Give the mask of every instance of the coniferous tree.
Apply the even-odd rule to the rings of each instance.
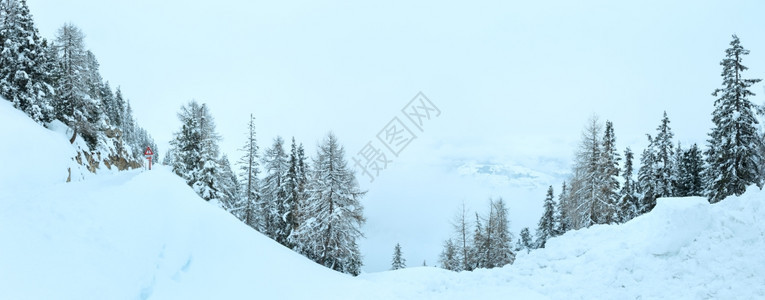
[[[286,174],[284,186],[287,193],[285,201],[285,206],[287,210],[285,214],[287,246],[294,248],[297,242],[294,238],[293,232],[297,230],[302,219],[301,212],[304,206],[305,198],[305,191],[300,187],[305,185],[300,181],[304,180],[301,168],[300,154],[300,150],[293,136],[291,145],[291,149],[289,157],[289,167]]]
[[[539,221],[536,233],[536,243],[537,248],[544,248],[547,240],[554,235],[555,231],[555,223],[554,218],[555,204],[553,192],[553,188],[551,185],[548,189],[546,197],[543,204],[544,208],[544,212]]]
[[[598,216],[598,223],[603,224],[610,224],[618,221],[618,211],[617,204],[619,201],[619,183],[618,179],[619,173],[619,167],[618,163],[621,159],[617,153],[615,143],[616,139],[613,129],[613,122],[607,121],[602,143],[601,174],[603,181],[601,188],[601,194],[604,201],[601,203]]]
[[[574,229],[583,228],[596,224],[602,212],[602,203],[606,203],[605,195],[603,193],[606,182],[603,177],[602,168],[602,158],[601,138],[599,134],[602,128],[597,117],[592,117],[588,125],[585,129],[582,136],[582,141],[576,156],[573,175],[571,182],[570,197],[572,201],[571,206],[574,210],[569,214],[572,218]]]
[[[677,164],[678,166],[678,196],[704,196],[703,175],[703,157],[701,152],[696,144],[693,144],[690,148],[681,152],[680,159]]]
[[[218,143],[220,137],[215,130],[214,121],[206,105],[193,100],[181,107],[178,117],[182,124],[181,130],[175,133],[175,137],[171,142],[175,156],[172,160],[174,172],[186,180],[187,184],[193,188],[198,195],[208,201],[218,202],[221,198],[221,183],[219,179],[219,152]]]
[[[306,221],[302,222],[295,235],[301,246],[301,252],[318,263],[338,271],[355,275],[359,274],[362,261],[356,240],[364,236],[360,228],[365,222],[362,206],[360,200],[366,192],[360,190],[354,173],[347,165],[344,149],[338,142],[334,134],[330,133],[320,146],[315,160],[308,189],[309,197],[306,201],[305,211]]]
[[[624,169],[622,173],[623,179],[623,185],[619,195],[619,201],[617,205],[618,213],[617,219],[616,221],[621,223],[629,221],[637,215],[639,197],[638,197],[636,189],[636,184],[633,178],[634,169],[633,164],[634,155],[631,149],[628,146],[625,151],[625,160]]]
[[[488,264],[485,254],[488,250],[488,245],[486,242],[486,236],[482,225],[481,218],[477,212],[474,217],[476,217],[474,229],[473,240],[473,245],[471,248],[471,252],[470,256],[472,260],[470,268],[472,270],[480,268],[486,268]]]
[[[458,254],[461,263],[459,267],[460,270],[465,270],[472,271],[472,261],[475,260],[471,257],[470,232],[470,226],[467,218],[467,208],[464,202],[463,202],[460,207],[459,211],[452,224],[455,231],[456,237],[455,245],[458,249]]]
[[[571,210],[568,206],[568,200],[567,186],[564,180],[562,187],[558,202],[556,206],[555,223],[555,236],[561,235],[568,231],[571,228],[569,216],[567,212]]]
[[[248,125],[247,137],[244,146],[239,150],[244,153],[238,162],[240,166],[239,178],[242,188],[242,193],[241,202],[237,205],[240,219],[246,224],[261,232],[266,230],[259,225],[265,224],[257,210],[260,203],[259,164],[259,158],[255,127],[255,119],[251,113]]]
[[[123,97],[120,86],[118,86],[115,91],[114,100],[115,105],[113,113],[113,118],[112,120],[117,127],[122,131],[124,136],[126,131],[123,125],[125,118],[125,114],[127,110],[126,103]]]
[[[87,52],[84,45],[84,35],[81,30],[72,24],[65,24],[59,29],[56,39],[56,46],[58,54],[58,79],[54,86],[57,93],[53,106],[55,110],[57,118],[74,129],[74,135],[80,134],[90,147],[94,149],[98,142],[97,131],[92,121],[98,119],[99,115],[95,115],[98,109],[94,108],[97,104],[88,94],[87,79],[88,69]]]
[[[460,262],[457,256],[457,250],[452,240],[449,239],[444,242],[444,248],[441,253],[439,259],[442,268],[448,270],[454,271],[458,271],[459,266]]]
[[[231,167],[228,157],[224,154],[220,159],[219,164],[221,169],[219,182],[221,187],[221,205],[222,207],[236,216],[237,205],[240,201],[241,189],[236,176]]]
[[[641,166],[638,172],[638,184],[640,191],[640,196],[639,205],[637,209],[637,215],[638,215],[651,211],[656,204],[657,190],[657,160],[654,145],[654,139],[649,135],[647,135],[649,144],[644,150],[641,156]]]
[[[660,126],[657,129],[657,134],[656,139],[653,144],[655,148],[655,155],[656,160],[655,171],[656,180],[655,191],[657,197],[672,197],[676,194],[673,189],[676,180],[674,174],[675,165],[674,146],[672,139],[674,135],[669,126],[670,121],[665,110]]]
[[[39,32],[34,24],[32,16],[25,0],[8,0],[0,2],[0,95],[13,102],[14,107],[24,112],[37,122],[42,123],[50,121],[53,115],[53,108],[50,103],[53,94],[52,79],[52,69],[53,65],[49,63],[47,42],[39,36]]]
[[[522,247],[522,249],[526,249],[527,253],[531,250],[535,248],[532,239],[530,232],[528,227],[525,227],[521,230],[520,235],[520,244]]]
[[[287,173],[289,170],[289,162],[283,146],[284,143],[282,137],[276,137],[272,146],[265,151],[263,158],[263,162],[265,174],[262,184],[261,204],[259,206],[264,214],[264,233],[281,244],[287,245],[287,239],[291,231],[287,222],[286,218],[291,208],[287,198],[290,194],[287,178]]]
[[[392,260],[392,265],[391,270],[396,270],[406,268],[406,262],[405,258],[402,257],[402,253],[400,244],[398,242],[394,248],[394,252]]]
[[[763,142],[757,131],[758,120],[755,115],[755,110],[762,110],[750,101],[748,97],[756,95],[748,89],[761,79],[743,79],[742,72],[749,69],[742,64],[743,56],[748,55],[750,51],[743,48],[738,37],[733,34],[730,48],[726,49],[726,57],[721,61],[723,82],[723,87],[716,89],[712,95],[718,97],[715,101],[715,108],[712,114],[712,120],[715,126],[709,134],[709,147],[706,153],[708,167],[705,174],[708,181],[706,194],[711,203],[716,203],[730,195],[741,195],[749,185],[755,184],[762,186],[764,177],[761,171],[761,166],[764,162],[760,150],[763,146]]]
[[[514,238],[512,234],[509,230],[509,221],[507,208],[502,198],[495,201],[490,201],[490,210],[489,221],[487,225],[487,240],[488,248],[486,260],[488,262],[486,268],[501,267],[514,262],[515,258],[515,254],[512,249],[512,242]]]

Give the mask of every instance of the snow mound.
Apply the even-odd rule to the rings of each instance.
[[[76,153],[64,136],[55,132],[46,129],[36,123],[25,114],[17,109],[13,108],[12,103],[0,97],[0,121],[4,127],[0,132],[0,152],[3,169],[0,173],[0,195],[12,189],[32,189],[36,186],[65,182],[68,176],[67,169],[70,165],[71,159]]]
[[[0,100],[0,119],[6,125],[0,133],[0,163],[4,168],[0,185],[0,299],[229,299],[252,298],[309,299],[585,299],[667,298],[672,299],[742,299],[765,298],[765,192],[752,188],[740,197],[732,197],[711,206],[702,198],[661,198],[654,210],[625,224],[612,226],[600,225],[566,234],[548,241],[547,248],[519,254],[514,265],[498,269],[456,273],[436,268],[422,267],[362,275],[356,278],[334,272],[305,259],[244,225],[232,216],[198,197],[180,178],[161,166],[151,171],[138,170],[95,175],[82,182],[63,183],[74,150],[65,137],[36,124],[10,106],[8,101]]]

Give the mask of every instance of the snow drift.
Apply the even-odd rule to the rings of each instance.
[[[654,211],[620,226],[594,226],[585,230],[574,231],[548,241],[548,248],[519,254],[514,265],[498,269],[456,273],[434,268],[416,268],[362,275],[355,278],[328,270],[294,253],[242,224],[232,216],[199,198],[181,179],[162,167],[149,171],[138,170],[94,176],[82,182],[66,183],[65,167],[71,163],[72,147],[63,136],[40,127],[2,100],[0,104],[0,122],[6,125],[0,134],[0,238],[0,299],[221,299],[244,298],[317,299],[445,299],[516,298],[520,299],[725,298],[765,298],[765,203],[765,193],[753,188],[741,197],[732,197],[712,206],[701,198],[680,198],[660,199]]]

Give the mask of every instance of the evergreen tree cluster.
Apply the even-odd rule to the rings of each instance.
[[[348,167],[344,150],[333,133],[329,134],[319,146],[316,156],[309,165],[303,146],[292,139],[289,152],[285,150],[285,141],[277,136],[270,147],[259,153],[254,117],[250,116],[241,158],[238,162],[238,174],[234,172],[227,157],[221,154],[218,147],[220,137],[216,132],[213,118],[207,106],[193,100],[182,107],[178,116],[182,126],[172,141],[167,162],[201,197],[222,207],[246,224],[283,245],[300,253],[322,265],[340,272],[358,275],[363,261],[356,240],[362,237],[361,227],[365,222],[361,200],[365,193],[359,189],[354,172]]]
[[[39,34],[25,0],[0,0],[0,95],[12,102],[14,107],[24,112],[37,122],[43,125],[55,120],[59,120],[73,129],[72,143],[79,135],[93,152],[113,146],[120,152],[126,151],[133,160],[142,161],[144,147],[151,146],[157,154],[156,144],[147,132],[137,124],[133,117],[130,105],[123,97],[119,87],[114,92],[108,82],[103,79],[99,72],[99,64],[94,54],[85,47],[83,32],[73,24],[64,24],[58,31],[54,40],[51,44]]]
[[[765,108],[754,104],[748,99],[755,94],[748,89],[761,79],[743,79],[742,72],[748,69],[742,64],[742,57],[750,53],[741,46],[739,38],[734,35],[722,64],[723,87],[715,90],[713,94],[716,98],[712,120],[715,125],[709,134],[708,147],[703,152],[696,143],[684,150],[680,143],[675,143],[668,116],[665,111],[654,136],[647,135],[648,145],[641,154],[637,180],[633,179],[634,165],[634,154],[630,148],[624,150],[624,164],[619,164],[621,159],[616,151],[613,124],[607,121],[605,127],[594,117],[585,128],[568,189],[565,182],[552,221],[557,227],[554,234],[561,234],[568,230],[588,227],[595,224],[623,223],[654,208],[658,197],[706,196],[712,204],[728,196],[742,194],[748,186],[757,185],[761,188],[765,182],[765,135],[760,128],[757,114],[765,114]],[[547,200],[534,247],[542,246],[543,237],[547,236],[550,212]]]
[[[470,271],[480,268],[494,268],[512,264],[515,259],[515,251],[511,244],[514,238],[509,229],[508,209],[503,199],[490,200],[488,214],[482,216],[476,212],[475,221],[472,226],[468,220],[468,212],[463,204],[453,224],[455,229],[454,237],[447,239],[444,243],[444,248],[439,257],[442,268],[455,271]],[[468,235],[472,228],[473,234]]]

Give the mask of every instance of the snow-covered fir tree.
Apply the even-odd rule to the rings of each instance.
[[[484,267],[488,268],[501,267],[514,262],[515,258],[515,254],[512,248],[513,235],[509,230],[509,221],[507,208],[503,199],[500,198],[495,201],[490,201],[490,212],[486,229],[486,237],[488,248],[486,252],[486,264]]]
[[[643,151],[641,155],[641,165],[638,172],[638,185],[640,192],[639,204],[637,208],[637,215],[643,214],[652,210],[656,203],[657,194],[656,190],[658,176],[656,175],[657,163],[656,153],[654,147],[654,139],[647,133],[648,145]]]
[[[54,92],[52,85],[53,64],[50,63],[47,41],[41,38],[37,29],[34,24],[32,16],[25,0],[6,0],[0,2],[0,51],[0,90],[0,94],[13,103],[14,107],[24,112],[37,122],[42,123],[50,121],[53,116],[53,108],[50,102]]]
[[[305,221],[301,223],[295,235],[296,239],[300,244],[300,251],[318,263],[332,269],[348,274],[359,275],[362,263],[361,256],[356,239],[363,237],[361,226],[366,222],[363,214],[363,207],[360,201],[366,192],[360,190],[355,175],[352,170],[348,168],[344,149],[339,143],[334,134],[330,133],[319,146],[308,185],[308,198],[304,209]]]
[[[625,159],[624,168],[622,173],[623,183],[619,195],[619,200],[617,204],[617,209],[618,213],[616,219],[616,221],[621,223],[629,221],[637,215],[639,196],[637,192],[636,182],[633,178],[634,168],[633,164],[634,154],[628,146],[624,153]]]
[[[459,271],[459,267],[460,263],[459,259],[457,256],[457,251],[456,247],[451,239],[449,239],[444,242],[444,247],[439,257],[439,261],[443,269],[454,271]]]
[[[756,184],[762,186],[763,182],[763,176],[761,166],[764,162],[760,151],[763,142],[757,131],[758,122],[755,113],[759,108],[748,99],[755,94],[748,89],[761,79],[744,79],[742,73],[749,68],[742,64],[743,57],[749,54],[749,50],[743,48],[738,37],[734,35],[724,58],[720,63],[723,67],[722,75],[723,79],[722,88],[715,89],[713,96],[719,97],[715,100],[715,108],[712,114],[712,119],[714,126],[709,134],[708,147],[706,154],[708,168],[706,169],[705,176],[708,181],[706,195],[711,203],[716,203],[730,195],[741,195],[749,185]]]
[[[602,167],[602,158],[601,138],[600,134],[602,126],[597,117],[592,117],[589,122],[582,135],[582,140],[575,157],[573,175],[570,181],[570,187],[569,196],[571,200],[571,206],[574,210],[569,212],[572,222],[573,229],[585,228],[597,223],[603,206],[601,204],[606,203],[605,195],[603,193],[606,182],[603,178]]]
[[[616,140],[612,121],[606,121],[605,131],[602,142],[602,153],[600,165],[601,171],[601,175],[603,182],[601,188],[601,193],[603,200],[600,205],[598,216],[598,223],[603,224],[609,224],[617,222],[618,216],[617,202],[619,201],[619,183],[618,179],[619,173],[619,164],[620,158],[615,145]]]
[[[291,232],[291,228],[286,218],[291,209],[291,205],[288,201],[288,197],[291,193],[287,178],[287,174],[290,166],[288,157],[284,150],[284,140],[280,137],[276,137],[271,147],[266,149],[262,160],[265,176],[262,181],[260,203],[259,207],[265,222],[263,225],[264,230],[263,233],[280,243],[286,246],[288,237]]]
[[[485,234],[480,215],[476,211],[475,216],[475,221],[472,246],[470,249],[470,271],[479,268],[485,268],[488,264],[485,253],[489,251],[487,241],[486,234]]]
[[[696,144],[693,144],[689,149],[680,151],[678,149],[679,159],[677,165],[677,179],[676,196],[684,197],[687,196],[704,196],[704,183],[703,178],[704,162],[702,153]]]
[[[56,114],[56,118],[62,121],[74,130],[74,135],[80,134],[92,149],[98,144],[96,129],[91,121],[99,117],[92,115],[98,111],[94,106],[98,104],[88,96],[87,78],[88,70],[87,54],[84,44],[84,35],[80,29],[72,24],[67,23],[59,29],[56,38],[56,43],[58,67],[57,74],[58,78],[55,84],[56,96],[53,104]]]
[[[555,231],[554,235],[557,236],[561,235],[568,231],[571,227],[570,223],[571,224],[568,213],[571,209],[568,207],[568,203],[569,199],[567,186],[565,180],[562,185],[561,191],[559,195],[559,199],[556,205],[555,210]]]
[[[543,214],[538,222],[538,226],[536,232],[536,239],[535,243],[538,248],[544,248],[547,240],[555,235],[555,221],[554,217],[555,209],[555,204],[553,192],[553,188],[551,185],[548,189],[546,197],[543,204],[544,210]]]
[[[403,256],[400,244],[398,242],[394,248],[394,252],[391,265],[391,270],[396,270],[406,268],[406,260]]]
[[[528,227],[524,227],[521,231],[519,240],[520,242],[521,248],[526,250],[528,252],[527,253],[534,249],[535,249],[533,240],[532,239],[530,231]]]
[[[610,121],[606,121],[606,129],[603,135],[603,151],[601,161],[602,176],[604,180],[601,193],[605,200],[600,211],[600,215],[598,219],[598,223],[603,224],[611,224],[617,222],[618,216],[618,211],[617,204],[619,201],[619,162],[621,158],[616,150],[616,136],[614,133],[614,124]]]
[[[187,184],[193,188],[198,195],[208,201],[220,201],[222,195],[220,181],[219,148],[218,144],[220,137],[215,130],[214,120],[206,105],[193,100],[181,107],[178,117],[182,125],[180,130],[174,134],[174,138],[171,143],[174,155],[172,169],[177,174],[186,180]]]
[[[236,215],[246,224],[257,230],[261,231],[265,230],[258,225],[265,223],[261,219],[257,209],[260,202],[259,165],[259,158],[255,126],[255,120],[254,115],[250,114],[246,136],[246,140],[243,147],[239,150],[244,152],[238,162],[239,168],[239,181],[242,188],[242,193],[241,200],[236,206]]]
[[[674,175],[675,163],[675,152],[673,139],[674,135],[669,126],[670,121],[665,110],[661,123],[657,129],[657,134],[653,144],[655,156],[654,174],[655,178],[655,195],[658,197],[672,197],[676,194],[673,189],[676,180]]]
[[[221,197],[220,201],[223,208],[235,215],[237,204],[240,203],[241,193],[241,189],[236,176],[231,166],[227,155],[223,154],[219,162],[220,168],[220,175],[219,179],[221,191]]]

